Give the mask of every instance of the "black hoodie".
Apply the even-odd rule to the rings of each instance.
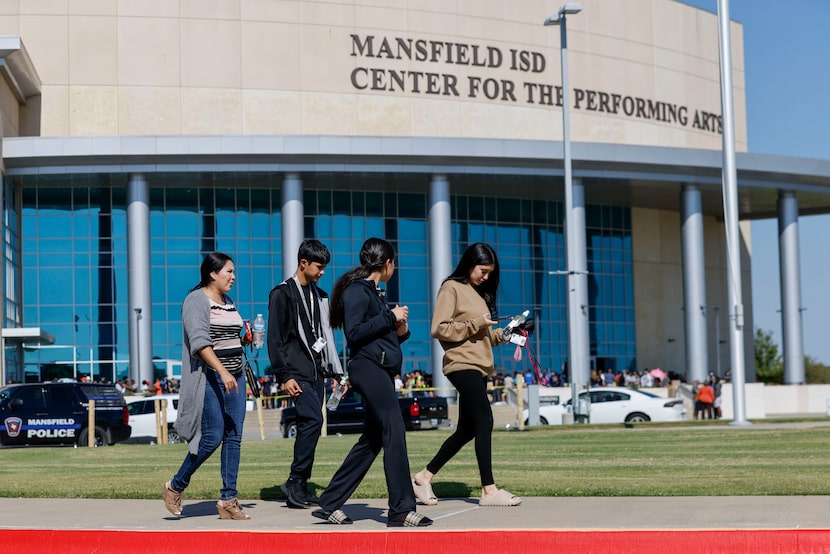
[[[271,370],[275,375],[278,383],[282,384],[291,379],[313,382],[319,377],[318,367],[321,355],[312,353],[309,345],[314,343],[315,339],[310,330],[311,326],[305,310],[301,308],[304,302],[291,278],[273,288],[269,295],[267,344],[271,366]],[[309,285],[321,301],[327,299],[327,294],[311,282]]]
[[[382,291],[376,287],[374,281],[367,279],[361,279],[349,284],[343,292],[341,300],[344,312],[344,331],[351,359],[363,358],[371,360],[392,375],[399,373],[402,365],[402,352],[400,346],[410,335],[408,331],[405,335],[398,337],[396,330],[396,317],[384,300]]]

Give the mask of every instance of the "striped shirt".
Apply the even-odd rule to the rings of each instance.
[[[240,338],[243,321],[241,317],[233,303],[220,304],[210,299],[210,327],[209,331],[215,353],[227,370],[234,375],[242,371],[243,365],[243,351]]]

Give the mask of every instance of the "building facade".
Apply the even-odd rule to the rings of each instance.
[[[499,316],[532,309],[538,325],[529,345],[543,367],[563,372],[568,362],[568,291],[564,228],[560,33],[541,22],[560,5],[534,0],[517,7],[501,1],[410,2],[272,0],[18,1],[0,11],[4,247],[4,328],[45,328],[55,340],[6,340],[2,355],[6,379],[41,379],[57,375],[149,378],[155,372],[175,376],[181,356],[181,301],[197,280],[203,254],[219,249],[234,257],[239,276],[231,295],[247,318],[267,311],[268,291],[295,269],[297,246],[304,236],[322,239],[334,254],[321,285],[329,290],[338,275],[356,265],[359,247],[370,235],[388,238],[398,250],[398,272],[388,286],[389,299],[409,306],[413,338],[405,344],[404,370],[439,374],[440,348],[429,336],[430,309],[438,286],[470,242],[487,241],[498,250],[502,271]],[[616,369],[660,367],[691,379],[728,368],[727,329],[733,320],[726,293],[726,260],[720,173],[722,140],[716,15],[670,0],[592,0],[568,23],[571,133],[574,177],[587,262],[589,349],[592,367]],[[747,155],[741,25],[732,23],[733,76],[742,219],[773,216],[800,210],[825,211],[830,203],[830,171],[823,163]],[[752,330],[748,224],[741,243],[748,375],[751,380]],[[507,372],[528,369],[507,347],[497,352],[497,366]],[[264,350],[252,358],[260,374],[269,370]],[[781,252],[797,254],[797,242],[788,241]]]

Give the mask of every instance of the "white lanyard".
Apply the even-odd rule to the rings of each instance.
[[[303,301],[303,305],[310,322],[312,333],[315,340],[318,338],[314,316],[314,307],[313,296],[314,292],[312,288],[314,286],[310,283],[308,284],[310,297],[308,300],[296,275],[292,277],[296,285]]]

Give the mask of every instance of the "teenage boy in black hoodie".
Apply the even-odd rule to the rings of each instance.
[[[343,373],[329,323],[329,306],[328,295],[316,286],[330,259],[329,249],[318,240],[310,239],[302,242],[298,251],[298,267],[292,276],[271,290],[269,297],[267,345],[272,370],[282,390],[292,397],[297,414],[297,434],[294,446],[294,456],[288,479],[280,488],[286,494],[288,507],[301,508],[320,502],[318,498],[308,490],[307,481],[311,476],[316,448],[323,424],[322,407],[325,398],[324,379],[333,376],[339,383]]]

